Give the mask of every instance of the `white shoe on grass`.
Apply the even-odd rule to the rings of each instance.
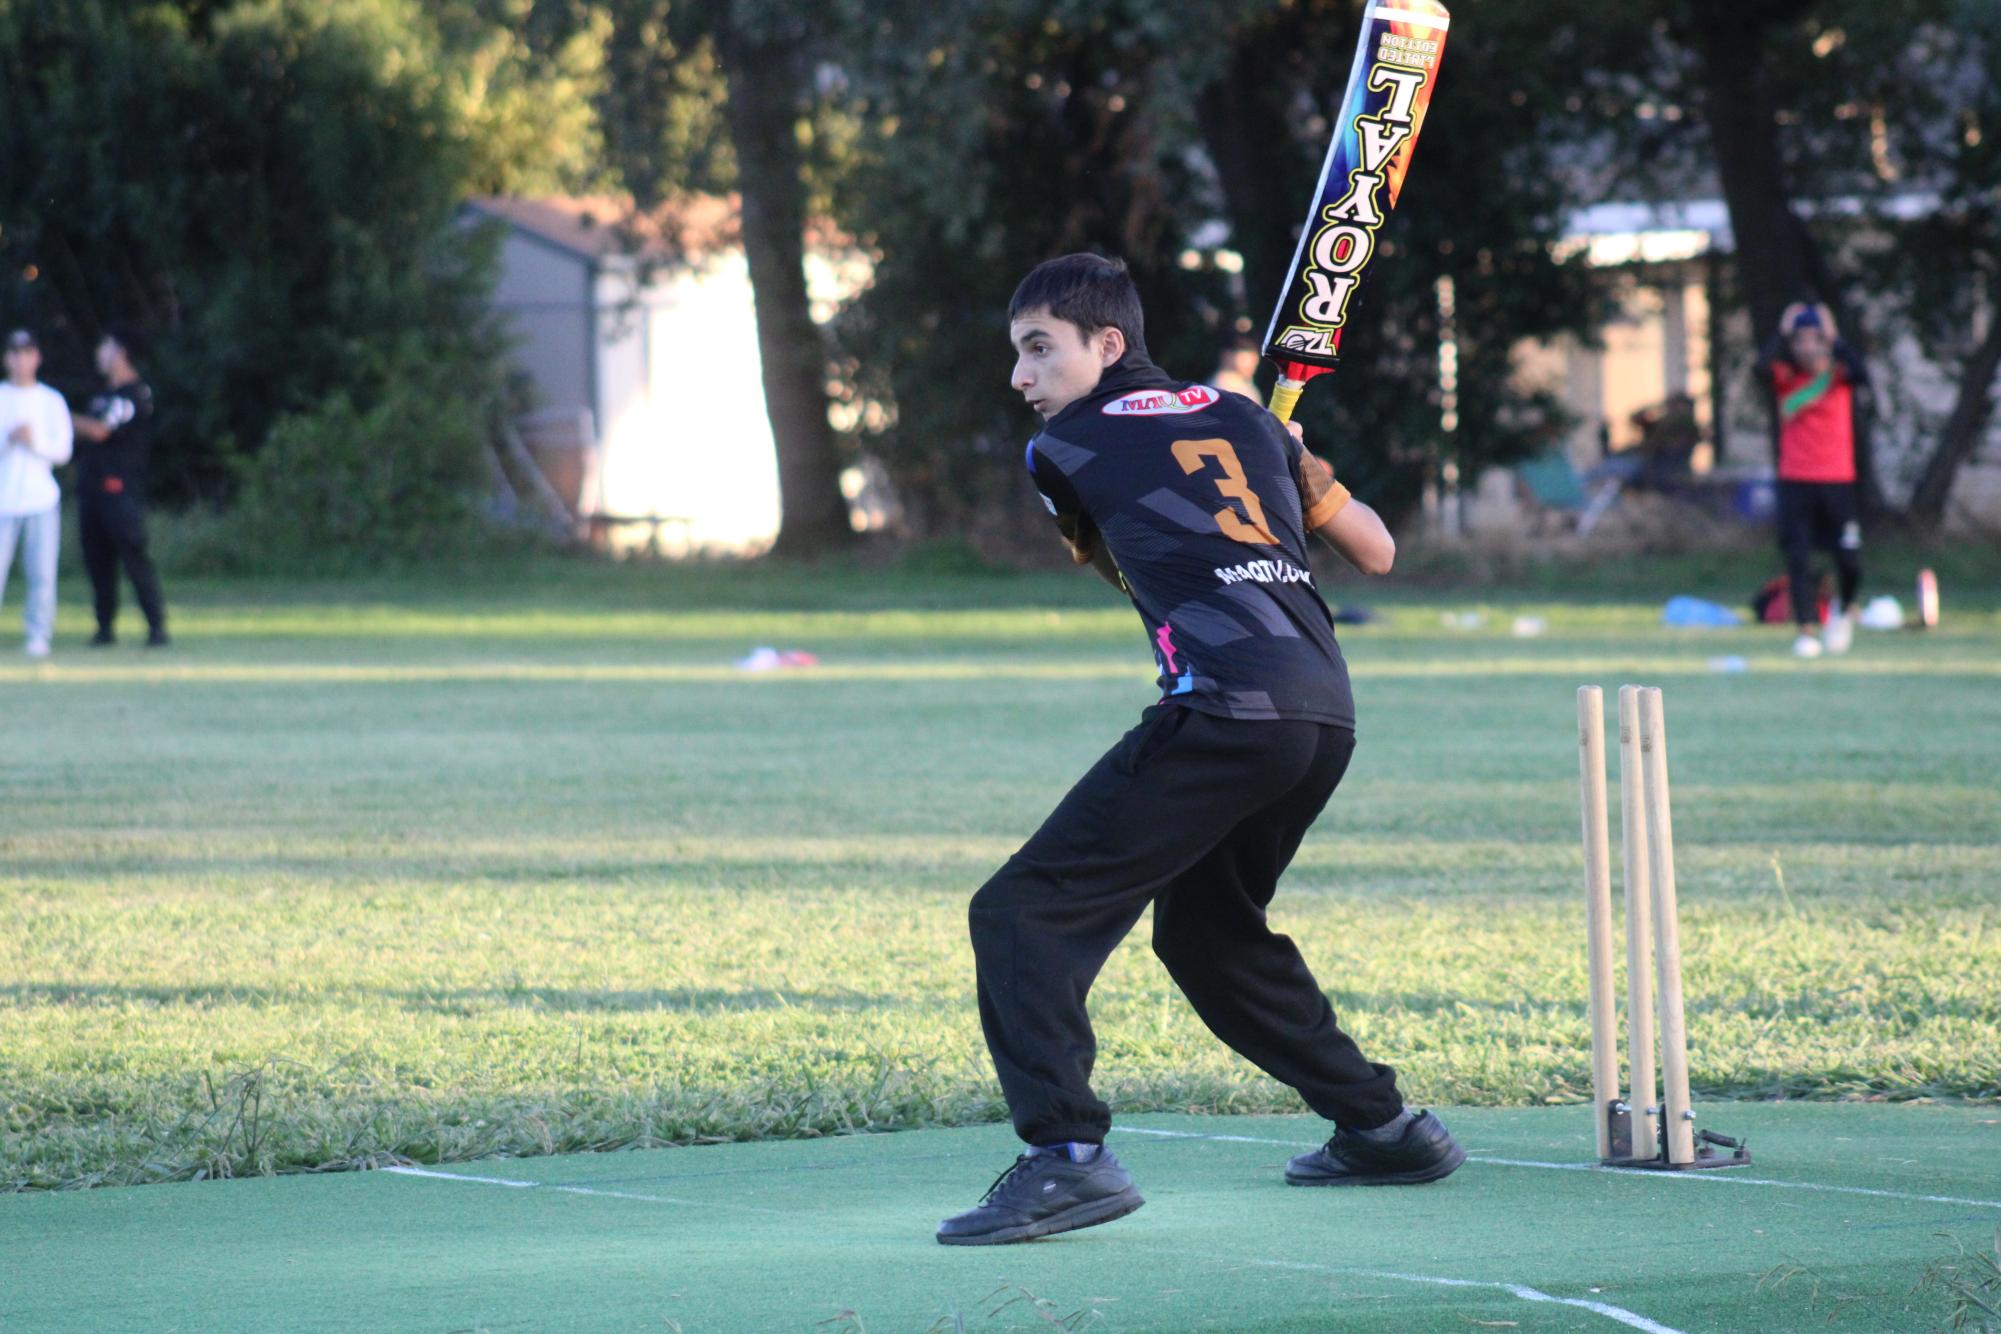
[[[1828,653],[1838,655],[1847,653],[1852,645],[1856,619],[1854,613],[1837,605],[1832,611],[1823,632],[1824,647]]]
[[[25,646],[25,654],[29,659],[40,660],[50,657],[51,648],[48,640],[28,640]]]
[[[1823,645],[1820,638],[1809,632],[1802,631],[1793,644],[1793,655],[1802,659],[1817,659],[1823,654]]]

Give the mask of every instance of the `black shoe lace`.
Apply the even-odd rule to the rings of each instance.
[[[1009,1180],[1032,1162],[1031,1155],[1024,1154],[1018,1156],[1011,1165],[998,1176],[982,1196],[980,1203],[984,1205],[991,1202]]]

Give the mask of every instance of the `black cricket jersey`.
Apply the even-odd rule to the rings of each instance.
[[[85,495],[101,493],[138,495],[144,491],[153,431],[153,398],[146,383],[136,380],[120,386],[108,387],[89,400],[88,413],[110,429],[103,441],[87,443],[78,441],[78,484]]]
[[[1141,353],[1130,352],[1107,371],[1096,390],[1054,415],[1027,448],[1027,464],[1047,508],[1062,521],[1088,520],[1117,563],[1155,655],[1164,699],[1207,714],[1238,719],[1294,719],[1354,728],[1353,695],[1328,608],[1314,585],[1306,550],[1298,470],[1303,449],[1276,418],[1248,397],[1170,378]]]

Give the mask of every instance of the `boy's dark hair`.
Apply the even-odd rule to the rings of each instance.
[[[1010,301],[1008,315],[1011,322],[1030,310],[1045,309],[1054,317],[1077,325],[1087,336],[1109,326],[1121,330],[1129,350],[1145,353],[1144,318],[1139,295],[1123,261],[1089,253],[1076,253],[1042,262],[1023,279]]]
[[[103,334],[124,350],[128,360],[136,366],[145,361],[149,350],[149,340],[142,329],[129,321],[117,320],[109,323],[103,328]]]

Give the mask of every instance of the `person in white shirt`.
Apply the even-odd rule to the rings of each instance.
[[[71,414],[61,394],[37,380],[41,354],[34,334],[19,328],[8,335],[5,344],[5,382],[0,384],[0,602],[4,602],[7,582],[17,547],[21,550],[26,588],[24,623],[27,655],[42,659],[49,654],[54,625],[57,565],[60,540],[60,494],[52,469],[71,460],[73,445]]]

